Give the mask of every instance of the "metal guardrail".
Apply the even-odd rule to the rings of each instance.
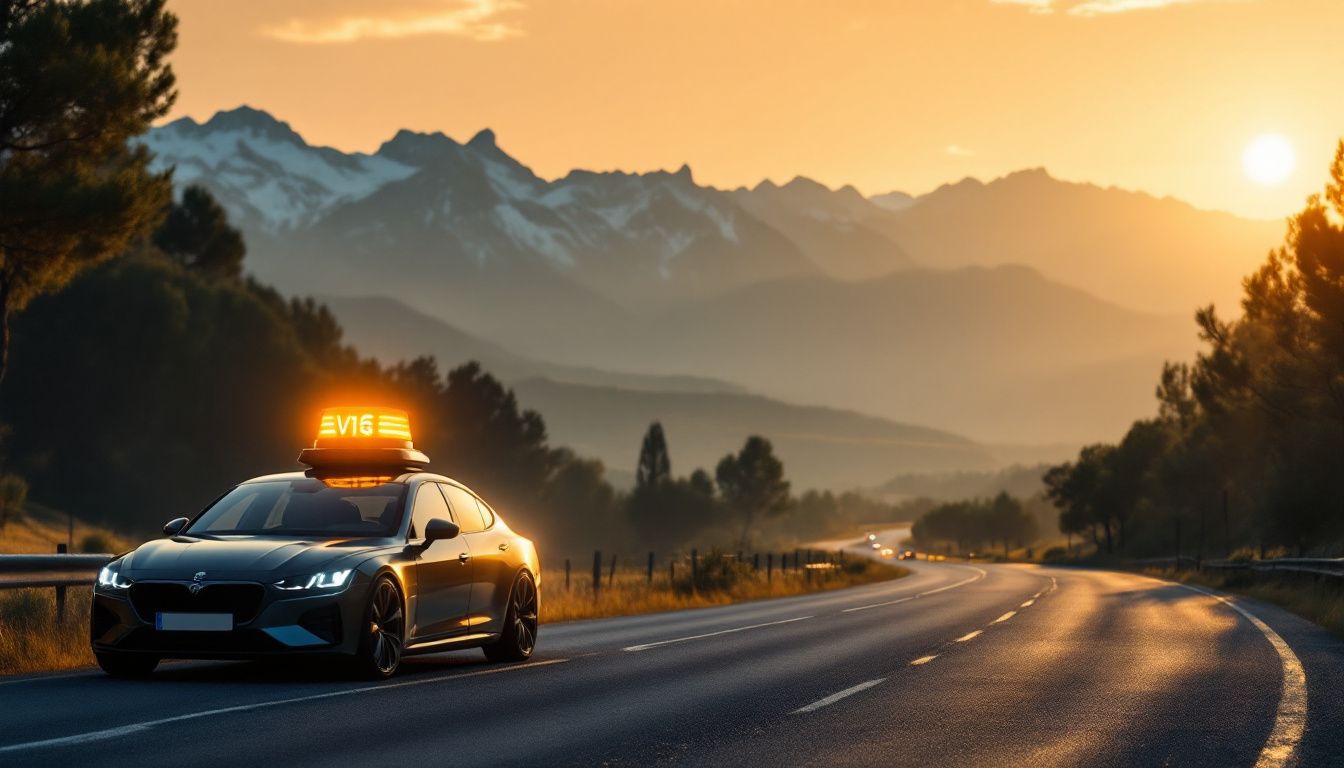
[[[1340,578],[1344,578],[1344,558],[1280,558],[1264,560],[1202,560],[1187,556],[1154,558],[1134,561],[1141,565],[1182,566],[1204,569],[1236,571],[1246,571],[1260,573],[1291,573]]]
[[[69,554],[60,553],[51,555],[0,555],[0,589],[43,588],[55,588],[57,621],[64,620],[67,587],[92,586],[101,568],[114,557],[110,554]]]

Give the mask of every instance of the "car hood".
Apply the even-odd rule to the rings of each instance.
[[[260,536],[235,536],[214,538],[178,537],[147,542],[123,558],[120,571],[130,579],[191,579],[196,572],[205,571],[210,580],[221,579],[284,578],[323,570],[354,566],[376,552],[398,547],[393,540],[384,538],[332,539],[284,539]]]

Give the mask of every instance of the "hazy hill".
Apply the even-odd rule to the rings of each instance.
[[[734,199],[751,213],[786,235],[816,264],[831,276],[843,279],[866,279],[911,266],[911,260],[895,241],[864,223],[885,213],[885,209],[866,199],[851,186],[833,190],[805,177],[797,177],[782,187],[765,180],[752,189],[740,189],[733,192]]]
[[[464,332],[437,318],[415,310],[394,299],[383,297],[321,297],[322,301],[333,311],[345,332],[344,338],[363,354],[373,356],[386,365],[424,355],[433,355],[444,369],[469,361],[478,361],[491,373],[509,382],[525,378],[543,377],[559,382],[623,388],[627,390],[700,393],[743,393],[741,386],[711,378],[677,375],[647,375],[554,364],[514,354],[499,345]]]
[[[740,448],[747,435],[758,434],[770,439],[784,462],[789,479],[800,489],[815,487],[845,489],[872,485],[889,476],[892,466],[919,473],[955,469],[989,469],[998,465],[989,450],[966,439],[937,430],[897,423],[844,410],[792,405],[760,396],[725,393],[662,393],[558,383],[541,378],[513,382],[521,404],[544,413],[551,436],[559,443],[600,459],[617,470],[632,470],[637,462],[641,439],[651,420],[660,420],[666,430],[675,474],[686,475],[698,466],[712,472],[719,458]]]
[[[1188,313],[1212,300],[1229,312],[1239,312],[1240,281],[1281,241],[1285,227],[1282,221],[1249,220],[1228,213],[1201,210],[1175,199],[1054,179],[1042,168],[1010,174],[985,184],[972,178],[946,185],[916,199],[913,206],[872,219],[867,224],[900,244],[918,264],[932,268],[1014,263],[1032,266],[1045,275],[1125,306],[1147,311]]]
[[[880,279],[856,283],[817,278],[765,282],[659,312],[638,329],[639,344],[600,343],[591,352],[604,367],[619,359],[626,370],[709,372],[785,400],[839,405],[902,421],[934,425],[981,439],[1009,442],[1082,441],[1120,433],[1134,417],[1153,411],[1153,385],[1162,359],[1188,358],[1195,344],[1192,324],[1186,317],[1149,315],[1124,309],[1020,267],[902,271]]]

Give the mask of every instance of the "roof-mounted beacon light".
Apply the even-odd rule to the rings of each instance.
[[[303,449],[299,456],[299,462],[316,469],[331,467],[387,467],[394,466],[415,469],[424,468],[430,459],[422,452],[414,448],[408,415],[402,410],[379,407],[355,406],[328,407],[321,412],[317,435],[312,447]]]

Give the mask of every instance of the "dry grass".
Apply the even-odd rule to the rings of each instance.
[[[777,569],[768,581],[765,572],[753,573],[747,570],[723,588],[690,589],[689,579],[679,577],[674,584],[666,572],[656,573],[652,584],[648,584],[646,572],[618,572],[612,584],[607,573],[603,572],[601,587],[595,597],[590,574],[575,573],[569,589],[565,588],[563,569],[551,569],[545,573],[541,606],[541,621],[550,622],[627,615],[729,604],[744,601],[788,596],[860,585],[903,577],[909,574],[908,569],[864,559],[853,561],[843,568],[782,572]]]
[[[92,588],[67,588],[65,621],[57,624],[55,608],[55,592],[53,588],[8,590],[0,593],[0,675],[18,674],[87,666],[95,662],[89,647],[89,606]]]
[[[1336,580],[1249,573],[1163,569],[1151,568],[1144,572],[1166,579],[1197,584],[1274,604],[1311,621],[1338,635],[1344,635],[1344,592]]]
[[[30,503],[25,513],[17,519],[10,520],[0,532],[0,554],[49,554],[55,552],[57,544],[66,543],[69,535],[68,522],[64,515],[49,509]],[[75,552],[93,551],[107,553],[120,552],[130,548],[131,544],[128,539],[105,528],[87,524],[75,519],[73,540]]]

